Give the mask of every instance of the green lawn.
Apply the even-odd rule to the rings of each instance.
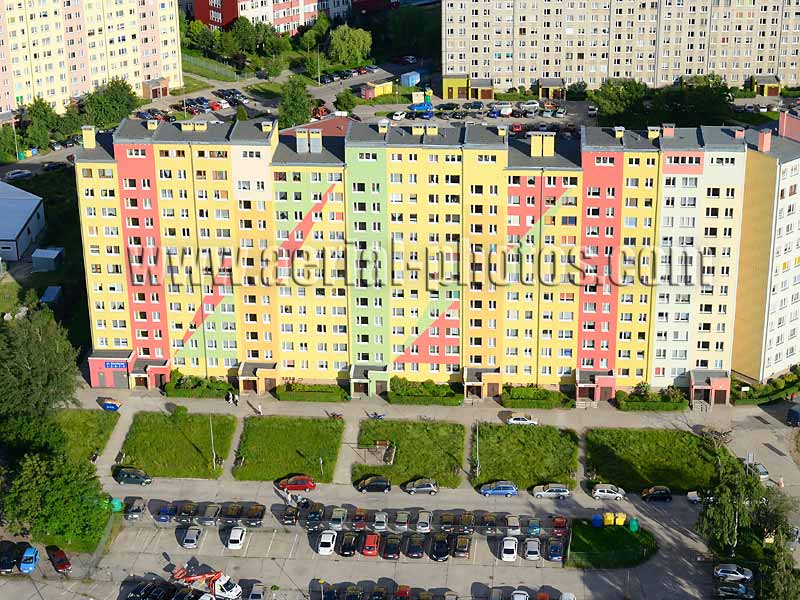
[[[522,490],[536,485],[548,483],[562,483],[571,487],[575,485],[575,473],[577,469],[578,443],[576,434],[569,430],[560,430],[551,426],[512,426],[500,424],[481,424],[479,428],[479,440],[473,440],[472,451],[472,459],[474,465],[479,451],[480,467],[480,477],[472,479],[473,485],[477,487],[486,483],[499,480],[508,480],[513,482]]]
[[[443,487],[457,487],[460,483],[464,451],[465,430],[462,425],[442,422],[362,421],[358,442],[360,446],[368,446],[379,440],[389,440],[397,447],[394,465],[374,467],[363,464],[353,465],[352,478],[354,482],[358,481],[369,475],[386,475],[394,485],[401,485],[418,478],[425,477],[433,478]]]
[[[599,480],[621,486],[630,494],[640,493],[644,488],[653,485],[666,485],[674,492],[682,493],[692,490],[709,488],[713,483],[717,470],[716,459],[700,437],[685,431],[646,429],[595,429],[586,433],[587,468],[595,471]]]
[[[779,117],[779,113],[775,111],[771,111],[764,113],[755,112],[753,113],[743,112],[731,114],[730,118],[751,125],[760,125],[777,121]]]
[[[627,526],[614,526],[599,528],[593,528],[588,520],[575,520],[572,525],[572,535],[566,566],[580,568],[597,568],[608,569],[633,567],[647,560],[657,552],[658,546],[654,536],[647,531],[641,529],[636,533],[631,532]]]
[[[105,447],[108,440],[119,418],[119,414],[115,412],[110,412],[94,409],[69,409],[60,411],[55,418],[66,436],[66,452],[68,457],[73,460],[88,460],[94,452],[101,453]]]
[[[34,273],[18,283],[7,278],[0,285],[0,312],[12,311],[17,307],[28,289],[35,289],[40,296],[48,285],[62,285],[63,300],[60,308],[55,311],[56,315],[68,331],[71,343],[78,348],[88,348],[90,344],[90,330],[87,304],[78,208],[74,171],[71,167],[64,170],[40,174],[28,180],[17,181],[14,185],[44,198],[45,216],[47,224],[41,246],[57,246],[65,248],[64,263],[56,272]]]
[[[252,94],[265,99],[271,99],[280,98],[282,95],[282,84],[275,82],[264,82],[247,86],[246,90]]]
[[[177,96],[185,94],[190,94],[202,90],[210,88],[210,85],[204,81],[184,74],[183,78],[184,82],[183,87],[177,88],[170,91],[170,95]]]
[[[239,480],[271,481],[293,474],[306,474],[321,482],[331,482],[344,430],[344,421],[324,418],[302,418],[270,416],[266,417],[253,417],[246,419],[239,450],[245,464],[234,469],[234,477]],[[322,474],[320,470],[320,458],[322,458]]]
[[[136,414],[124,444],[123,451],[126,455],[126,463],[145,470],[150,476],[205,478],[218,478],[222,472],[221,467],[213,468],[209,415],[203,414],[187,414],[178,420],[167,414],[146,412]],[[215,451],[218,457],[225,458],[228,454],[236,424],[236,418],[228,415],[212,415]]]

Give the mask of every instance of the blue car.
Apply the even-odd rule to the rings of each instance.
[[[173,503],[165,503],[160,507],[156,516],[155,517],[155,521],[163,523],[168,523],[176,516],[177,512],[177,506]]]
[[[427,111],[420,113],[417,117],[424,120],[429,120],[433,118],[434,116],[434,112],[432,111]]]
[[[561,562],[563,559],[563,542],[559,540],[555,539],[550,539],[547,544],[547,551],[546,556],[548,561]]]
[[[500,113],[497,109],[493,109],[487,113],[487,117],[492,118],[498,118],[500,117]]]
[[[489,483],[482,486],[481,485],[480,492],[484,497],[495,496],[501,496],[510,497],[518,495],[518,488],[514,483],[507,481],[499,481],[497,482]]]
[[[39,561],[39,552],[35,547],[28,546],[24,551],[19,562],[19,571],[25,574],[29,574],[34,572]]]
[[[433,109],[432,103],[424,102],[410,105],[409,108],[412,111],[420,112],[423,111],[429,111]]]

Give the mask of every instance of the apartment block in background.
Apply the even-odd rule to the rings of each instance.
[[[741,284],[737,294],[737,302],[742,308],[736,314],[733,370],[748,379],[761,382],[785,372],[798,361],[800,317],[800,201],[800,113],[781,112],[777,135],[768,129],[746,132],[748,145],[743,216],[745,224],[741,236],[741,251],[738,269]]]
[[[534,384],[577,391],[580,398],[605,400],[641,381],[687,388],[694,403],[727,403],[737,337],[770,331],[750,315],[760,301],[766,319],[781,319],[758,276],[771,271],[764,262],[773,226],[783,234],[787,226],[748,212],[779,198],[796,194],[788,184],[782,193],[770,184],[784,176],[781,159],[800,118],[792,112],[781,121],[785,135],[753,140],[754,134],[735,127],[678,128],[668,124],[639,132],[616,128],[583,128],[580,141],[538,132],[515,139],[505,127],[365,124],[337,117],[278,133],[271,122],[255,123],[123,121],[112,138],[97,137],[90,127],[76,160],[93,348],[89,361],[92,386],[156,386],[175,368],[192,375],[231,378],[245,391],[264,392],[285,381],[348,382],[353,393],[382,393],[393,376],[463,384],[468,395],[497,396],[502,386]],[[789,244],[790,269],[800,262],[800,247]]]
[[[39,1],[1,0],[0,5],[0,111],[14,110],[40,96],[60,113],[73,99],[84,95],[114,78],[120,78],[129,82],[137,94],[146,98],[153,98],[168,94],[168,89],[183,86],[176,0],[141,2],[134,0],[97,0],[87,3],[74,0],[43,0]]]
[[[498,2],[471,0],[444,0],[442,16],[442,61],[444,77],[489,80],[497,90],[515,86],[529,87],[542,78],[562,78],[566,85],[583,80],[591,88],[596,88],[607,78],[637,79],[653,87],[671,85],[681,77],[714,73],[723,75],[731,85],[742,85],[751,77],[778,77],[783,85],[800,85],[800,5],[794,0],[753,0],[749,2],[688,0],[677,2],[670,0],[635,1],[621,0],[551,2],[547,0],[505,0]]]
[[[278,32],[294,34],[300,27],[313,25],[319,13],[324,12],[331,18],[345,18],[350,10],[350,0],[302,0],[298,2],[289,1],[251,0],[193,0],[192,8],[194,19],[199,20],[213,29],[226,29],[239,17],[245,17],[256,23],[261,22],[273,25]]]

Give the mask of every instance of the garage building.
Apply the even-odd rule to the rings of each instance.
[[[44,206],[42,198],[3,182],[0,182],[0,214],[4,215],[0,223],[0,258],[9,262],[16,261],[20,259],[36,240],[44,228],[45,224]]]

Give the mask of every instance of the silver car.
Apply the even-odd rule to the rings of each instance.
[[[345,522],[347,518],[347,510],[340,507],[336,507],[332,512],[330,521],[330,525],[331,529],[336,530],[342,530],[344,526]]]
[[[527,537],[524,542],[524,553],[523,555],[526,560],[541,560],[541,544],[539,538],[535,537]]]
[[[386,531],[388,526],[388,513],[380,511],[374,514],[373,529],[375,531]]]
[[[433,495],[437,494],[439,490],[439,487],[437,483],[434,479],[426,478],[423,478],[410,482],[406,486],[406,492],[412,495],[419,493]]]
[[[410,521],[411,517],[410,513],[406,511],[397,511],[394,524],[394,528],[396,531],[403,532],[408,531]]]
[[[512,536],[521,535],[521,525],[520,521],[518,517],[514,515],[507,515],[505,519],[506,519],[506,536]]]
[[[571,495],[569,490],[566,485],[555,483],[548,484],[534,487],[532,493],[535,498],[551,498],[564,499]]]
[[[592,497],[595,499],[605,499],[622,500],[626,495],[625,490],[611,484],[600,483],[595,485],[592,491]]]
[[[186,549],[194,549],[198,548],[199,543],[202,532],[202,528],[195,526],[186,528],[181,542],[181,546]]]
[[[418,515],[416,529],[418,533],[430,533],[431,531],[432,513],[428,511],[421,511]]]

